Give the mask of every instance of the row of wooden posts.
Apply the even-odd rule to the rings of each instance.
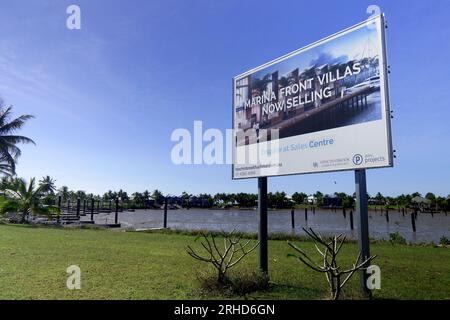
[[[91,222],[94,222],[94,217],[95,207],[97,208],[96,213],[100,213],[100,200],[95,200],[91,198],[91,203],[89,207],[88,200],[83,200],[83,213],[85,214],[90,211],[91,218]],[[418,212],[418,208],[414,208],[410,214],[411,218],[411,224],[413,232],[416,232],[416,224]],[[115,198],[115,224],[118,225],[118,213],[122,210],[119,205],[119,198]],[[167,218],[168,202],[166,197],[164,205],[163,228],[167,228]],[[353,216],[354,208],[350,208],[349,215],[350,229],[354,231],[354,220]],[[76,215],[78,219],[81,214],[81,199],[78,197],[76,205]],[[295,210],[291,208],[291,223],[292,229],[295,229]],[[408,214],[408,208],[398,208],[398,211],[401,212],[403,217]],[[62,197],[58,196],[58,207],[62,210],[64,209],[62,205]],[[389,223],[389,209],[386,207],[385,212],[386,222]],[[308,208],[304,208],[304,218],[306,222],[308,219]],[[70,201],[68,201],[65,208],[69,214],[71,210]],[[347,216],[347,211],[345,207],[342,208],[342,213],[345,219]],[[109,202],[109,212],[112,212],[112,199]],[[311,207],[310,211],[315,214],[316,207]],[[431,216],[434,217],[434,212],[431,210]],[[338,208],[333,208],[336,213]],[[379,209],[381,213],[383,213],[382,209]],[[447,211],[445,211],[445,215],[447,216]],[[377,212],[376,207],[374,212]]]
[[[82,210],[84,215],[90,213],[91,222],[94,222],[94,214],[97,214],[101,212],[101,208],[100,205],[101,201],[93,198],[90,199],[90,207],[87,199],[83,201],[83,209],[81,206],[81,200],[79,197],[76,202],[75,213],[77,218],[79,219],[81,215]],[[63,206],[62,199],[59,195],[57,202],[57,207],[62,211],[66,210],[69,215],[71,212],[71,203],[69,200],[66,205],[67,206]],[[120,207],[119,202],[119,198],[116,198],[114,207],[115,211],[115,220],[114,224],[116,225],[119,223],[118,218],[119,211],[124,211]],[[167,228],[167,219],[168,201],[167,197],[164,201],[164,213],[163,224],[164,228]],[[112,205],[113,201],[111,199],[109,202],[109,212],[112,212]]]
[[[414,208],[412,212],[411,213],[410,212],[412,232],[416,232],[416,224],[418,213],[418,209]],[[354,208],[351,208],[349,212],[350,229],[354,231],[354,220],[353,216]],[[295,229],[295,209],[291,209],[291,225],[292,229]],[[404,217],[409,214],[408,213],[408,209],[404,208],[398,210],[401,212],[403,217]],[[306,222],[308,219],[308,208],[304,208],[304,218]],[[385,209],[385,215],[387,223],[389,223],[389,209]],[[345,207],[344,208],[343,206],[342,211],[344,218],[348,217],[347,216],[347,211]],[[315,213],[315,207],[311,207],[310,210],[314,215]],[[432,211],[430,216],[434,217],[434,213]],[[447,213],[445,210],[445,214],[447,217]],[[336,212],[336,209],[333,210]]]
[[[94,222],[94,213],[96,214],[100,213],[102,208],[100,206],[101,201],[93,198],[90,199],[90,207],[89,204],[89,200],[84,199],[83,204],[83,208],[81,208],[81,200],[79,197],[76,202],[75,213],[77,218],[80,218],[82,209],[84,215],[85,214],[90,213],[91,217],[91,222]],[[69,215],[72,210],[70,201],[68,201],[66,206],[63,206],[62,199],[59,195],[57,204],[58,208],[62,211],[66,210]],[[115,198],[115,224],[118,224],[118,213],[122,210],[119,205],[119,198]],[[113,200],[109,200],[109,212],[113,212],[112,207]]]

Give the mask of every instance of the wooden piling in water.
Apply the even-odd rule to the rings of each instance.
[[[350,210],[350,224],[351,230],[354,230],[353,213],[353,210]]]
[[[60,219],[62,208],[62,197],[60,194],[58,197],[58,203],[59,213],[57,217],[57,221],[58,225],[60,223]]]
[[[94,202],[94,198],[92,196],[91,201],[91,221],[94,221],[94,204],[95,206]]]
[[[346,210],[344,206],[343,208],[343,215],[345,219],[346,217]]]
[[[80,215],[81,203],[81,199],[79,198],[77,198],[76,213],[76,214],[79,219]]]
[[[389,223],[389,211],[386,207],[386,213],[385,214],[387,223]]]
[[[412,212],[411,215],[411,220],[412,228],[413,232],[416,232],[416,225],[415,220],[416,220],[414,216],[414,212]]]
[[[118,222],[118,218],[119,204],[119,200],[118,196],[115,200],[115,223],[117,226]],[[111,201],[110,202],[111,204]]]
[[[291,225],[292,229],[295,229],[295,217],[294,213],[295,213],[294,209],[291,209]]]
[[[305,221],[309,220],[308,219],[308,211],[306,207],[304,212],[305,214]]]

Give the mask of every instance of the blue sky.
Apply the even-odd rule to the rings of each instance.
[[[171,132],[178,127],[192,130],[194,120],[202,120],[204,127],[224,129],[231,127],[231,77],[366,19],[368,5],[377,3],[388,18],[388,56],[392,71],[390,79],[391,100],[394,113],[393,136],[397,157],[394,168],[371,170],[367,172],[369,193],[381,192],[388,195],[430,191],[443,195],[450,194],[450,157],[449,138],[450,98],[448,64],[450,60],[450,0],[424,1],[274,1],[238,0],[158,1],[2,0],[0,4],[0,94],[7,103],[14,105],[16,114],[29,113],[36,116],[22,132],[36,141],[37,146],[24,146],[17,173],[24,177],[40,177],[48,174],[57,179],[57,184],[96,193],[121,189],[132,192],[158,188],[166,193],[178,194],[185,190],[191,193],[240,192],[256,192],[257,180],[231,181],[231,166],[177,165],[171,163],[170,152],[175,143],[170,141]],[[354,192],[353,172],[335,173],[269,178],[269,191],[284,190],[289,193],[300,191],[311,193],[318,190],[328,193],[336,191]],[[82,14],[82,30],[66,29],[66,7],[71,4],[80,5]]]

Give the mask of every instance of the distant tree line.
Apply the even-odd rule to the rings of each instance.
[[[159,190],[136,192],[129,194],[123,190],[115,191],[110,190],[102,195],[89,193],[82,190],[71,190],[67,186],[63,186],[58,189],[55,184],[56,180],[46,175],[39,182],[44,203],[55,204],[55,199],[60,195],[63,203],[68,201],[75,202],[78,198],[82,201],[90,199],[97,201],[109,201],[119,198],[122,204],[129,208],[140,209],[156,207],[161,207],[167,198],[168,205],[176,205],[180,207],[200,207],[209,208],[213,207],[224,208],[236,207],[245,208],[255,208],[258,204],[258,195],[251,193],[219,193],[213,194],[203,193],[195,195],[184,192],[180,195],[165,195]],[[354,207],[355,203],[355,194],[349,194],[342,192],[336,192],[330,196],[319,191],[309,195],[303,192],[296,192],[289,196],[284,192],[268,192],[268,204],[269,208],[283,209],[304,206]],[[447,197],[437,196],[429,191],[424,197],[418,192],[410,194],[402,194],[396,197],[384,196],[379,192],[373,196],[368,195],[369,205],[381,207],[406,207],[414,205],[413,200],[418,197],[426,200],[429,206],[436,209],[445,210],[450,210],[450,195]],[[0,190],[6,189],[11,183],[11,177],[3,177],[0,181]]]

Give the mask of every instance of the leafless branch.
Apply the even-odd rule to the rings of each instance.
[[[187,253],[195,259],[204,262],[211,263],[218,272],[218,281],[223,283],[226,279],[226,275],[227,271],[239,263],[242,259],[253,251],[258,247],[259,242],[250,248],[246,249],[251,242],[251,239],[244,244],[241,243],[242,237],[241,235],[236,236],[234,230],[230,233],[224,233],[220,235],[223,236],[223,248],[220,248],[217,242],[214,234],[202,234],[204,241],[200,242],[204,252],[204,255],[198,253],[193,250],[191,246],[187,246]]]
[[[343,271],[337,261],[337,257],[346,240],[345,236],[341,234],[333,236],[326,240],[319,234],[313,231],[312,228],[307,229],[303,228],[304,232],[313,240],[315,248],[322,258],[322,265],[316,263],[313,259],[309,257],[307,253],[292,243],[288,242],[289,245],[301,255],[293,255],[310,268],[315,271],[325,273],[326,279],[330,288],[331,298],[335,300],[339,299],[340,294],[342,289],[356,271],[363,269],[377,256],[372,256],[361,262],[361,253],[359,253],[352,267]],[[342,276],[346,276],[343,281],[342,280]]]

